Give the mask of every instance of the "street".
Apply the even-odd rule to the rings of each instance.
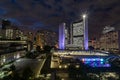
[[[34,59],[30,59],[22,58],[14,62],[16,69],[17,70],[20,72],[22,72],[22,69],[23,71],[26,67],[30,67],[33,72],[33,74],[34,72],[36,77],[38,75],[40,71],[39,71],[43,65],[44,59],[38,59],[40,60]]]

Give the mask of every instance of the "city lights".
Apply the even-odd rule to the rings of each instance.
[[[65,27],[65,23],[62,23],[59,27],[59,49],[64,50],[65,48],[65,30],[64,32]]]
[[[50,1],[44,0],[4,0],[0,0],[0,80],[17,80],[15,79],[22,80],[120,80],[120,19],[120,5],[119,7],[120,0],[104,0],[104,2],[100,0],[88,0],[48,0]]]
[[[82,17],[85,18],[88,16],[85,14],[83,14]]]
[[[108,62],[107,64],[107,60],[106,62],[103,58],[83,58],[82,61],[83,63],[92,67],[110,67],[111,66]]]

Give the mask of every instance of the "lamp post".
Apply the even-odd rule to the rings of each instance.
[[[88,16],[85,14],[82,15],[83,19],[84,31],[84,49],[87,50],[88,50]]]

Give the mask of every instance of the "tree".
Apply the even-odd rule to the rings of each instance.
[[[49,53],[50,53],[51,47],[52,46],[46,45],[43,47],[44,51],[44,52]]]
[[[23,80],[29,80],[29,78],[33,76],[33,72],[30,67],[26,67],[23,71],[22,76]]]
[[[31,58],[32,54],[31,52],[27,52],[26,55],[27,58]]]
[[[16,69],[16,68],[14,64],[13,63],[10,67],[11,71],[15,71]]]
[[[40,46],[37,46],[36,49],[36,51],[40,52],[41,50]]]
[[[12,72],[13,73],[3,78],[2,80],[21,80],[21,78],[19,74],[16,70],[16,68],[14,64],[10,66],[10,69]]]
[[[12,80],[21,80],[20,74],[16,71],[15,71],[13,75]]]

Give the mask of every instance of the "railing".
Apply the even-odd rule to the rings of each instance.
[[[90,55],[103,56],[108,56],[109,54],[103,52],[93,51],[57,51],[52,54],[56,54],[63,55],[61,54],[66,55],[64,54],[69,55]]]

